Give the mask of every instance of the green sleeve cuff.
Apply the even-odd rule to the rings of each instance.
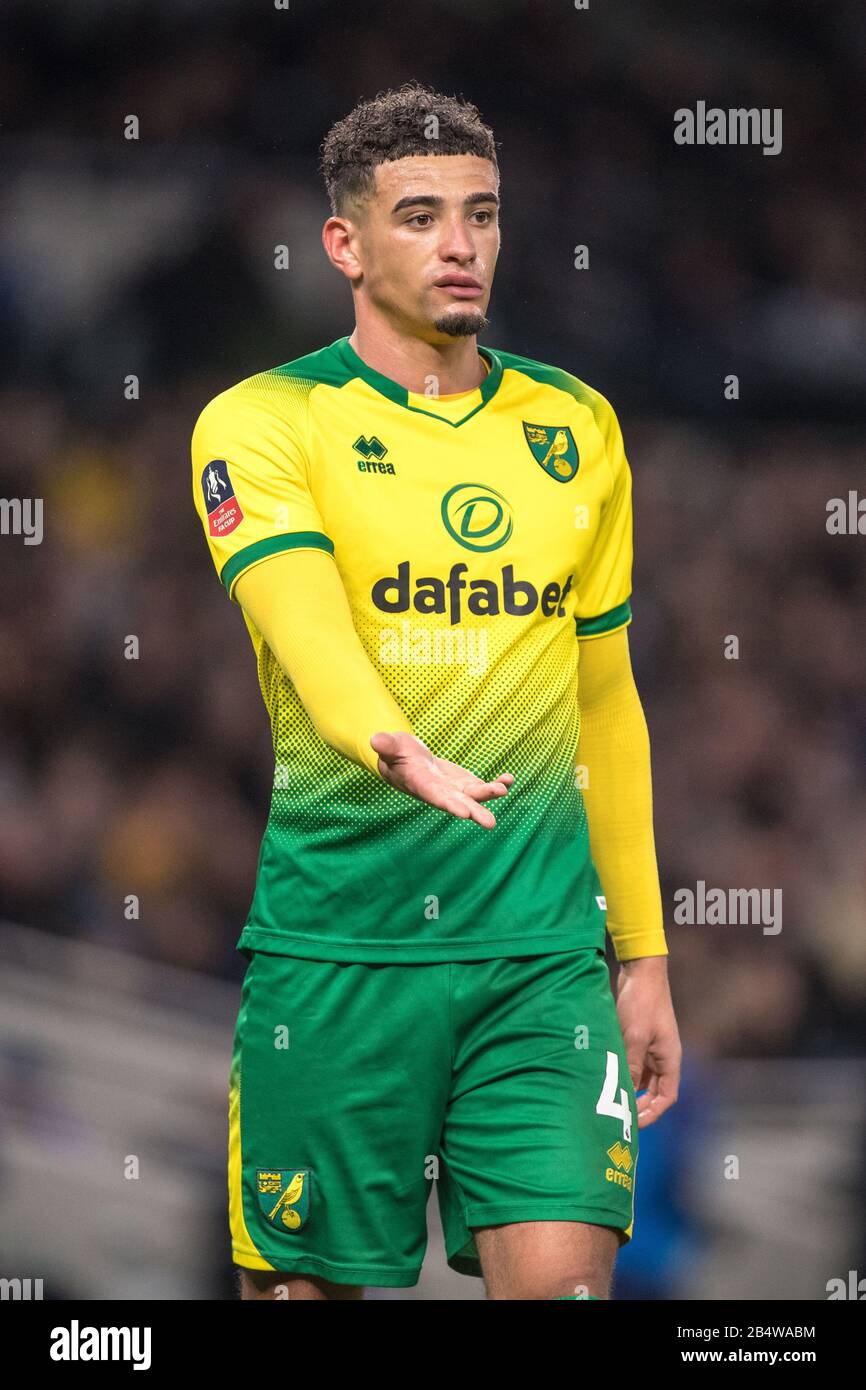
[[[312,531],[302,531],[271,536],[246,546],[228,559],[220,571],[220,578],[231,597],[234,584],[241,574],[252,565],[269,556],[296,548],[311,549],[320,549],[332,554],[334,550],[333,541],[323,533]]]
[[[590,618],[575,618],[576,631],[578,638],[598,636],[606,634],[626,625],[632,620],[632,614],[629,596],[624,602],[603,614]]]

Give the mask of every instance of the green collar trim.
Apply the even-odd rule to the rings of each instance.
[[[409,404],[409,393],[405,387],[376,371],[363,361],[351,346],[347,335],[331,344],[333,349],[351,376],[360,378],[378,392],[393,402],[407,409],[455,427],[464,423],[486,405],[496,392],[502,379],[503,371],[502,364],[494,351],[486,347],[478,347],[478,352],[488,363],[489,371],[477,389],[480,394],[480,401],[459,420],[451,420],[418,406]]]

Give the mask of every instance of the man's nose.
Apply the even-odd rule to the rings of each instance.
[[[444,242],[443,251],[452,256],[458,256],[462,259],[473,259],[476,253],[474,243],[470,233],[462,221],[457,221],[449,226]]]

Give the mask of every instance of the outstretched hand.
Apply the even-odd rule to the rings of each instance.
[[[383,779],[398,790],[461,819],[471,819],[486,829],[496,825],[494,814],[480,803],[506,795],[514,780],[513,774],[504,773],[491,782],[484,782],[468,770],[453,762],[435,756],[419,738],[407,732],[378,732],[371,737],[370,744],[379,757],[378,768]]]

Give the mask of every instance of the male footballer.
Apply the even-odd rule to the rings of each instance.
[[[229,1210],[241,1298],[358,1299],[366,1288],[416,1285],[427,1243],[425,1207],[435,1179],[449,1266],[483,1279],[489,1299],[608,1299],[617,1249],[632,1237],[639,1132],[676,1101],[681,1051],[670,994],[652,823],[649,738],[629,659],[632,535],[630,474],[616,417],[606,398],[563,369],[479,344],[499,250],[499,173],[493,136],[472,105],[413,83],[361,104],[328,132],[321,161],[332,211],[322,230],[325,253],[353,290],[355,325],[351,335],[222,391],[201,412],[192,439],[194,497],[219,577],[244,614],[272,727],[276,771],[252,903],[237,947],[248,959],[234,1041],[229,1104]],[[614,1001],[604,949],[609,930],[619,967]]]

